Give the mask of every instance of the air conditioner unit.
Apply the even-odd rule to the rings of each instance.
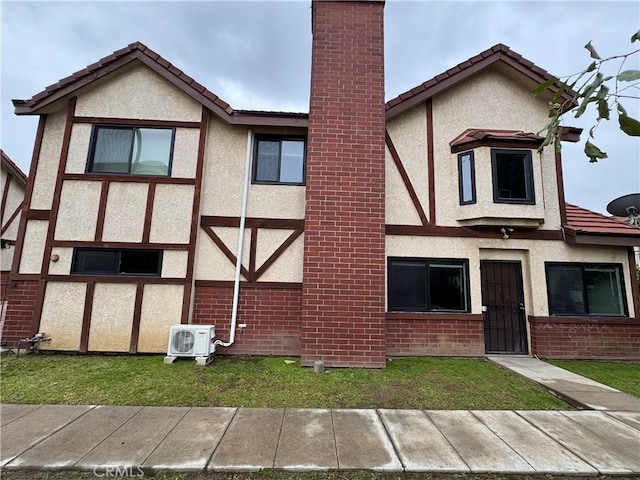
[[[170,327],[167,355],[164,360],[164,363],[172,363],[177,357],[191,357],[196,358],[197,363],[206,365],[211,362],[215,348],[213,342],[215,335],[215,327],[211,325],[178,325]]]

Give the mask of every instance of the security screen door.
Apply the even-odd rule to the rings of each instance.
[[[524,354],[528,353],[521,263],[514,261],[481,261],[481,281],[484,321],[485,349],[487,353],[501,353]]]

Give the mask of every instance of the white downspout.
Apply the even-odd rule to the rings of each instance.
[[[245,170],[241,213],[239,231],[234,287],[233,301],[231,323],[229,337],[229,341],[226,343],[216,339],[213,346],[219,345],[224,347],[228,347],[234,344],[237,318],[242,260],[244,240],[244,234],[246,219],[246,215],[248,196],[248,192],[250,177],[251,146],[252,144],[252,130],[250,128],[247,135],[247,146],[245,164]]]

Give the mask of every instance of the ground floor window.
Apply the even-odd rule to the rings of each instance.
[[[416,312],[439,311],[469,312],[469,294],[468,261],[461,259],[396,258],[388,258],[388,311],[411,311]]]
[[[550,315],[627,315],[622,267],[618,264],[606,264],[546,263],[546,269],[549,309]]]
[[[122,249],[82,248],[76,248],[74,252],[71,272],[75,274],[96,275],[137,275],[160,276],[162,255],[162,250]]]

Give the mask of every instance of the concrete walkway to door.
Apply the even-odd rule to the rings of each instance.
[[[629,411],[640,412],[640,398],[635,397],[608,386],[531,357],[525,356],[503,355],[490,355],[486,358],[501,366],[517,373],[543,386],[565,401],[579,408],[606,411]]]

